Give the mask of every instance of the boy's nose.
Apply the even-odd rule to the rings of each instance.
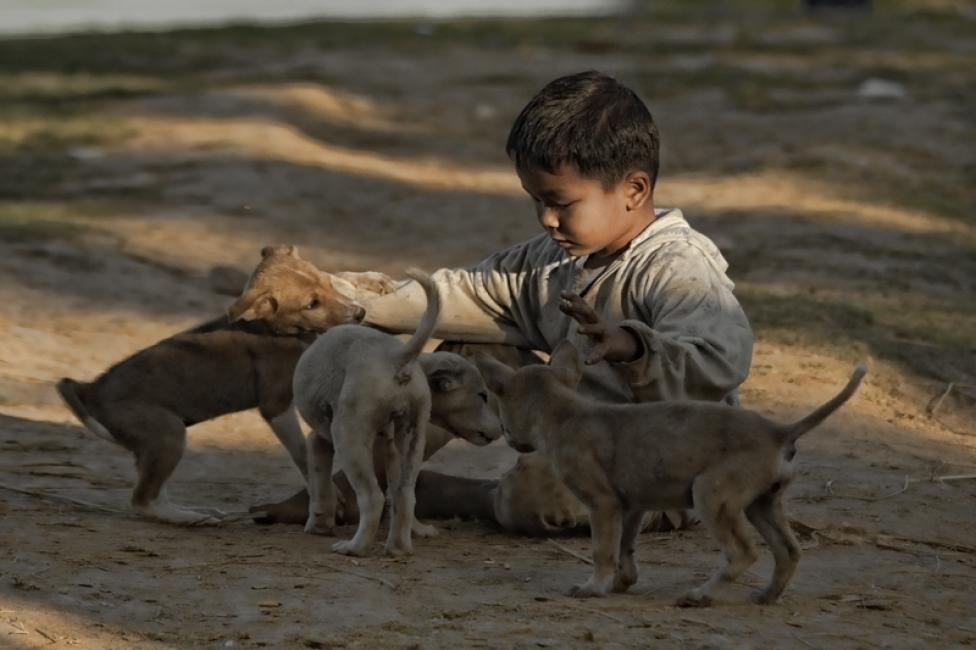
[[[542,226],[548,229],[556,229],[559,225],[558,215],[554,209],[543,207],[539,215],[539,219]]]

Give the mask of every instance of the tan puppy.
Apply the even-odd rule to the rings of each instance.
[[[336,542],[332,547],[336,552],[352,555],[366,555],[378,529],[384,502],[374,469],[373,448],[377,435],[385,435],[388,453],[384,464],[390,499],[390,528],[384,552],[392,556],[412,553],[411,531],[414,525],[415,485],[426,443],[426,429],[431,411],[431,389],[418,357],[435,328],[441,306],[437,287],[428,275],[414,269],[407,273],[421,284],[427,296],[428,306],[414,336],[405,345],[394,337],[365,327],[344,325],[323,333],[301,358],[294,374],[294,391],[297,410],[313,429],[308,438],[308,483],[310,502],[306,533],[332,534],[335,522],[336,498],[332,480],[333,448],[338,457],[338,463],[355,492],[359,515],[358,529],[352,540]]]
[[[852,396],[867,370],[860,364],[841,393],[800,421],[787,425],[777,424],[752,411],[711,402],[685,401],[633,404],[608,404],[580,397],[575,390],[583,372],[580,355],[573,345],[564,340],[555,348],[548,366],[531,366],[515,371],[487,357],[479,362],[489,387],[499,395],[504,435],[511,446],[522,452],[538,450],[547,456],[559,476],[590,511],[594,568],[591,578],[568,592],[576,597],[601,596],[611,590],[623,592],[638,580],[634,551],[643,512],[694,507],[723,550],[725,563],[705,584],[688,592],[677,603],[683,606],[709,605],[714,587],[734,580],[757,559],[744,522],[748,518],[772,550],[776,564],[769,586],[753,595],[755,603],[774,603],[794,573],[800,552],[783,510],[782,495],[794,474],[795,441],[830,415]]]
[[[257,407],[304,476],[306,465],[304,437],[292,406],[291,379],[295,365],[316,333],[338,324],[360,321],[365,310],[335,289],[333,278],[298,257],[294,247],[267,247],[244,295],[228,309],[231,314],[164,340],[116,364],[90,384],[64,378],[56,386],[62,398],[75,415],[90,431],[133,452],[139,477],[131,498],[132,508],[145,516],[177,524],[217,523],[219,513],[212,510],[192,510],[167,504],[161,497],[163,487],[183,455],[187,426],[230,413]]]

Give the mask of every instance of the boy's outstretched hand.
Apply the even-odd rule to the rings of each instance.
[[[633,333],[626,329],[615,325],[610,325],[584,300],[577,294],[570,292],[561,292],[560,310],[579,322],[579,331],[590,338],[592,348],[586,359],[586,364],[590,365],[603,360],[614,362],[628,362],[636,360],[643,352],[643,346]]]

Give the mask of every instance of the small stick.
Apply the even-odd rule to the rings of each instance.
[[[52,643],[56,643],[58,641],[57,640],[42,630],[42,629],[34,627],[35,631],[39,633],[42,636],[47,639]]]
[[[801,643],[805,646],[811,648],[815,648],[815,646],[814,646],[795,633],[791,633],[791,636]]]
[[[926,409],[927,414],[930,417],[934,416],[936,412],[941,405],[944,400],[950,393],[953,389],[956,383],[952,382],[949,382],[944,391],[934,404],[934,406],[932,406],[930,401],[930,407]]]
[[[571,556],[587,564],[593,565],[592,559],[574,551],[558,543],[550,538],[546,541],[558,549]]]
[[[560,603],[560,604],[569,606],[570,608],[593,614],[599,615],[624,625],[626,625],[626,621],[623,619],[614,615],[595,609],[588,608],[583,606],[572,603]]]
[[[899,489],[895,491],[885,495],[880,496],[873,500],[881,500],[893,497],[906,492],[912,480],[906,475],[903,486]]]
[[[914,483],[923,482],[946,482],[976,479],[976,474],[962,474],[960,475],[953,475],[935,476],[924,479],[910,479],[910,482]]]
[[[345,573],[362,579],[375,581],[386,586],[392,590],[396,590],[396,584],[382,578],[361,573],[330,564],[319,561],[315,561],[317,565],[324,566],[331,570],[342,573]]]
[[[4,483],[0,483],[0,489],[4,489],[26,495],[49,500],[69,503],[91,509],[108,513],[128,516],[126,512],[92,503],[60,495],[57,495],[44,492],[28,490],[15,487]]]

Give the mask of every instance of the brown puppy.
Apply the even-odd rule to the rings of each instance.
[[[228,315],[164,340],[116,364],[90,384],[64,378],[56,386],[62,398],[78,419],[93,433],[123,446],[134,454],[139,477],[131,498],[132,507],[142,515],[177,524],[217,523],[214,511],[180,509],[160,499],[162,488],[184,454],[186,427],[222,415],[257,407],[304,476],[306,469],[304,437],[292,404],[291,380],[295,365],[315,334],[336,325],[359,321],[364,314],[363,308],[337,290],[333,278],[297,256],[294,247],[266,247],[243,295],[230,307]]]
[[[793,475],[796,440],[830,415],[853,395],[867,369],[860,364],[842,392],[799,422],[781,425],[745,409],[710,402],[684,401],[635,404],[608,404],[580,397],[575,390],[583,372],[580,355],[574,346],[565,340],[555,348],[548,366],[531,366],[515,371],[487,357],[480,364],[488,385],[500,396],[503,432],[510,445],[522,452],[538,450],[546,455],[559,476],[590,511],[594,567],[591,578],[568,592],[576,597],[601,596],[611,590],[624,591],[638,580],[634,552],[642,515],[647,510],[694,508],[721,546],[726,562],[703,586],[691,590],[677,602],[684,606],[709,605],[714,587],[734,580],[757,559],[744,524],[748,518],[772,550],[776,564],[770,584],[752,597],[756,603],[774,603],[794,573],[800,552],[782,508],[782,496]]]

